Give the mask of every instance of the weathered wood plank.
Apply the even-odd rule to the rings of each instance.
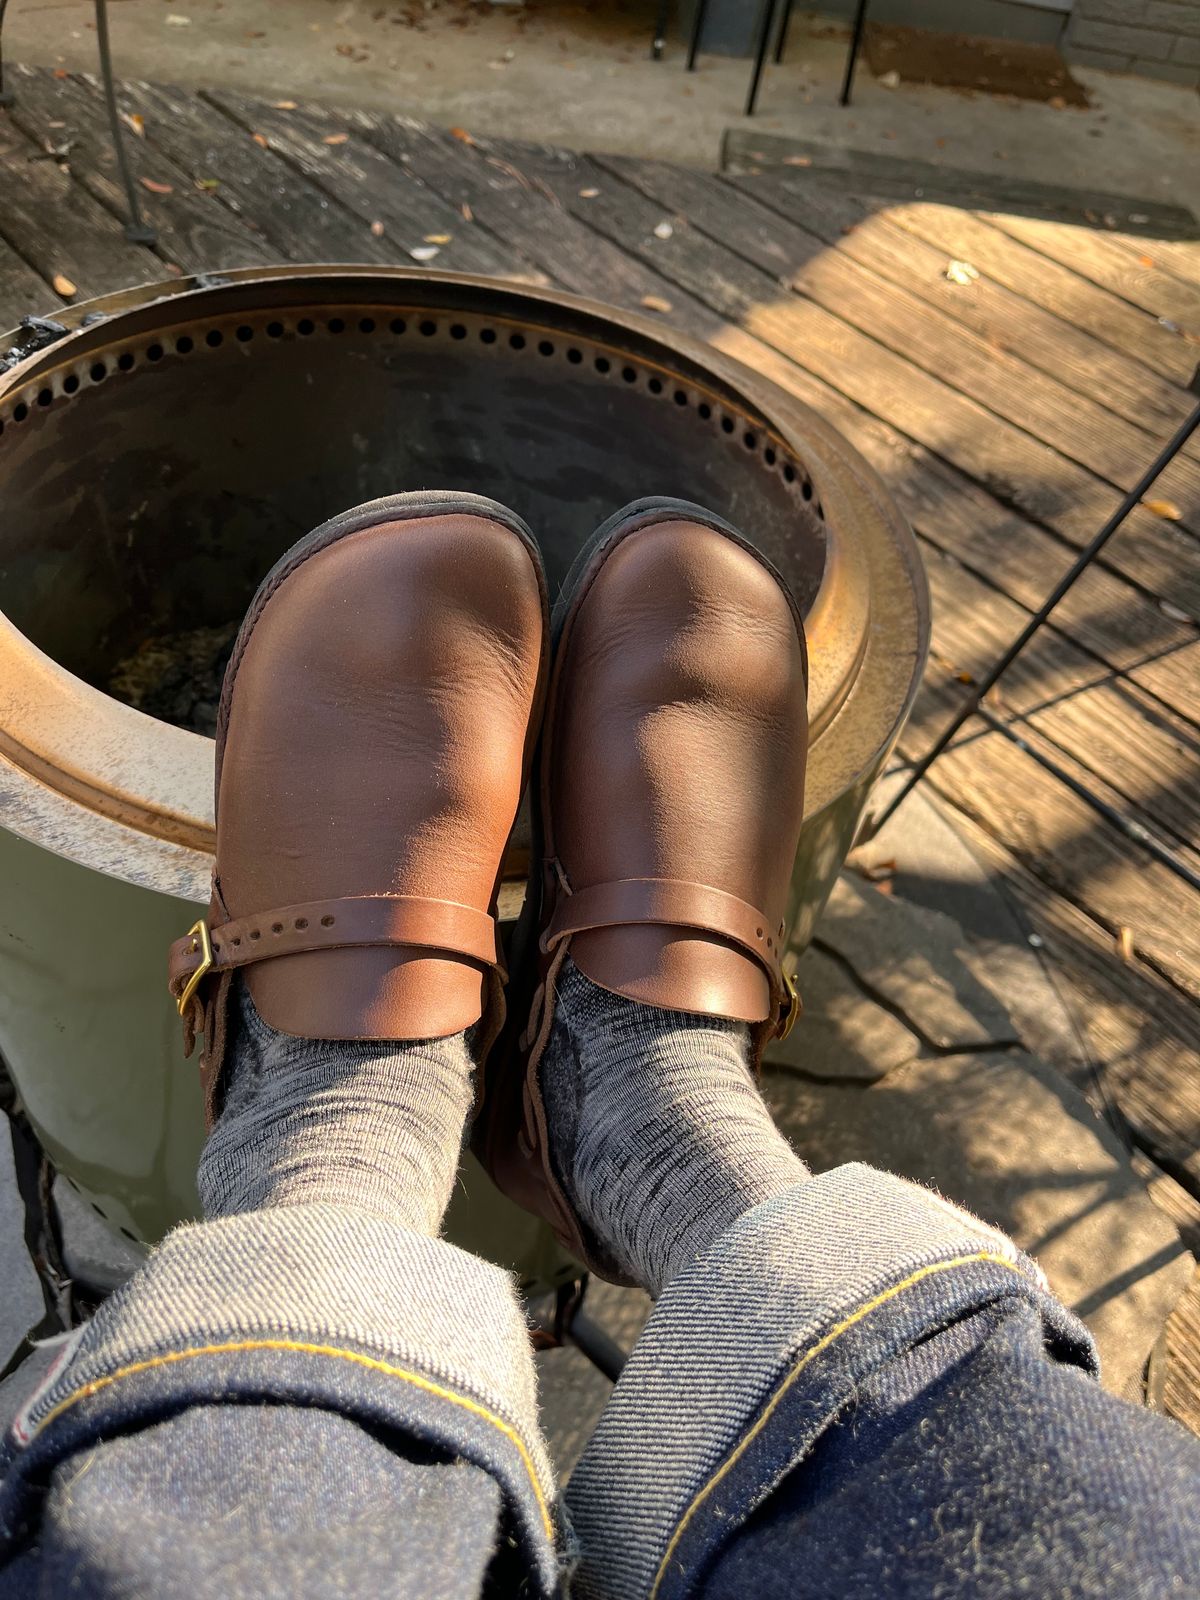
[[[1079,545],[1085,542],[1109,513],[1119,497],[1108,485],[809,300],[781,290],[775,280],[668,211],[583,159],[570,163],[512,148],[512,161],[519,166],[541,160],[541,175],[566,207],[710,307],[973,477],[995,496]],[[1200,616],[1200,583],[1195,540],[1177,526],[1139,507],[1127,521],[1125,546],[1115,541],[1105,559],[1133,582],[1159,594],[1170,587],[1183,607]],[[579,195],[581,187],[596,191],[590,198]]]
[[[782,270],[786,283],[957,390],[1117,487],[1129,490],[1158,451],[1152,434],[1121,419],[1095,401],[1002,350],[913,293],[894,275],[888,279],[754,201],[709,175],[623,157],[600,156],[593,159],[657,203],[675,203],[692,225],[766,271]],[[1200,531],[1200,461],[1179,457],[1159,480],[1158,492],[1177,503],[1185,526]],[[958,290],[961,298],[970,298],[971,286]],[[936,275],[945,283],[943,262]]]
[[[981,213],[983,220],[1134,305],[1193,334],[1200,334],[1200,290],[1156,268],[1142,265],[1102,232],[1012,213],[986,211]]]
[[[325,192],[276,155],[258,145],[245,130],[184,89],[138,82],[124,86],[119,97],[123,109],[144,115],[147,143],[197,180],[218,182],[211,197],[229,212],[258,228],[278,261],[299,262],[389,263],[398,259],[398,248],[373,236],[368,226],[333,202]]]
[[[210,194],[197,189],[195,178],[162,152],[130,134],[127,141],[135,175],[171,190],[165,194],[140,186],[139,196],[144,215],[157,232],[159,253],[187,274],[229,267],[260,265],[277,258],[255,226],[236,217]],[[49,72],[18,66],[14,71],[16,100],[10,115],[37,144],[67,145],[70,174],[123,224],[128,212],[106,112],[97,83],[86,78],[59,79]]]
[[[1183,338],[1133,306],[971,213],[948,207],[922,203],[895,207],[889,213],[889,220],[945,250],[950,258],[964,259],[999,282],[1151,368],[1181,387],[1189,383],[1195,364],[1195,350]]]
[[[1166,1321],[1162,1342],[1163,1380],[1159,1400],[1162,1410],[1195,1433],[1200,1434],[1200,1266],[1192,1282]]]
[[[1132,961],[1121,960],[1110,930],[1046,885],[1000,840],[951,802],[950,816],[974,852],[980,857],[1042,947],[1049,976],[1066,1004],[1111,1100],[1118,1106],[1139,1144],[1192,1194],[1200,1197],[1200,1010],[1135,954]]]
[[[35,272],[7,241],[0,239],[0,332],[7,332],[18,324],[26,315],[49,315],[62,303],[61,299],[41,276]]]
[[[1180,240],[1151,237],[1145,238],[1124,233],[1108,235],[1112,241],[1118,244],[1142,266],[1148,260],[1155,266],[1190,284],[1200,286],[1200,242],[1195,239]]]
[[[412,260],[425,260],[440,269],[530,278],[534,271],[515,249],[502,250],[492,238],[425,186],[412,171],[394,162],[349,127],[348,118],[310,106],[294,111],[281,111],[263,102],[221,91],[210,91],[205,99],[249,131],[268,140],[271,149],[328,192],[340,206],[361,218],[368,228],[380,226],[396,248]]]
[[[741,192],[796,222],[891,281],[900,283],[979,335],[994,349],[1011,353],[1157,437],[1171,433],[1191,410],[1191,397],[1147,367],[982,273],[967,286],[952,282],[947,276],[949,261],[945,251],[894,224],[887,208],[806,177],[768,173],[724,180]]]
[[[1200,699],[1200,643],[1193,642],[1157,655],[1130,670],[1129,675],[1133,680],[1184,715],[1194,714]]]
[[[84,298],[164,277],[164,262],[151,251],[125,241],[120,223],[79,184],[30,140],[5,113],[0,112],[0,235],[48,283],[60,274],[75,284],[79,297]]]
[[[1063,698],[1030,716],[1029,723],[1065,751],[1077,755],[1086,768],[1103,779],[1125,799],[1152,818],[1155,824],[1169,828],[1181,842],[1195,847],[1200,841],[1200,740],[1196,729],[1150,704],[1134,685],[1105,683]]]

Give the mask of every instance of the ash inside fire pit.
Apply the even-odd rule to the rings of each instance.
[[[209,737],[215,736],[220,695],[225,671],[238,629],[237,621],[220,627],[205,627],[149,638],[116,666],[107,684],[108,692],[140,711]]]

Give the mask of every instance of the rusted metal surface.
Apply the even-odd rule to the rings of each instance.
[[[808,814],[791,897],[795,941],[805,943],[854,833],[869,789],[909,709],[928,645],[928,594],[912,537],[874,473],[820,417],[751,370],[645,319],[577,298],[462,276],[339,267],[241,271],[129,291],[61,311],[62,334],[0,343],[0,412],[0,571],[0,819],[10,834],[89,871],[87,894],[104,900],[89,874],[108,875],[126,916],[148,889],[146,924],[157,923],[162,901],[205,901],[213,835],[211,741],[128,707],[105,690],[115,667],[148,636],[223,625],[240,616],[262,574],[295,539],[344,506],[407,486],[451,486],[490,494],[524,515],[539,539],[553,590],[594,525],[625,501],[650,491],[702,501],[740,525],[790,579],[805,612],[811,662]],[[157,1020],[137,1073],[147,1080],[137,1137],[79,1115],[82,1082],[105,1070],[89,1043],[79,999],[85,950],[38,951],[52,977],[26,1002],[11,940],[22,936],[6,903],[0,918],[0,1042],[41,1132],[92,1195],[116,1195],[142,1235],[156,1234],[183,1186],[163,1171],[161,1151],[189,1146],[173,1121],[183,1100],[150,1080],[179,1070]],[[120,996],[96,995],[108,1040],[120,1037],[122,1003],[139,1029],[170,1010],[150,942],[134,940],[138,955]],[[517,829],[504,908],[518,901],[528,842]],[[37,857],[20,854],[27,905],[37,898]],[[69,880],[54,872],[60,919],[71,919]]]

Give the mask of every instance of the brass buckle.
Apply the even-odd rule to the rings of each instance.
[[[789,998],[789,1006],[776,1035],[780,1041],[787,1040],[803,1007],[793,975],[785,970],[782,974]]]
[[[208,926],[204,920],[200,918],[188,931],[188,936],[196,941],[193,946],[193,953],[200,952],[202,957],[200,964],[189,978],[177,1003],[177,1007],[180,1017],[184,1015],[199,985],[213,965],[213,953]]]

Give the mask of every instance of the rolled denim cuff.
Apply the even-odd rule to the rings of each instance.
[[[1087,1331],[1050,1296],[1039,1268],[1002,1234],[919,1186],[857,1163],[803,1182],[746,1214],[670,1285],[657,1305],[570,1482],[566,1500],[581,1554],[571,1593],[581,1600],[663,1600],[690,1592],[712,1558],[787,1474],[801,1463],[865,1378],[930,1334],[1002,1298],[1015,1296],[1037,1305],[1052,1354],[1095,1371],[1095,1351]]]
[[[111,1297],[63,1351],[8,1430],[4,1522],[18,1518],[22,1479],[32,1489],[66,1454],[193,1404],[269,1402],[323,1407],[484,1467],[499,1481],[538,1593],[553,1594],[559,1579],[552,1474],[538,1428],[535,1377],[528,1330],[508,1275],[457,1248],[345,1206],[306,1204],[257,1211],[175,1230],[124,1290]]]

